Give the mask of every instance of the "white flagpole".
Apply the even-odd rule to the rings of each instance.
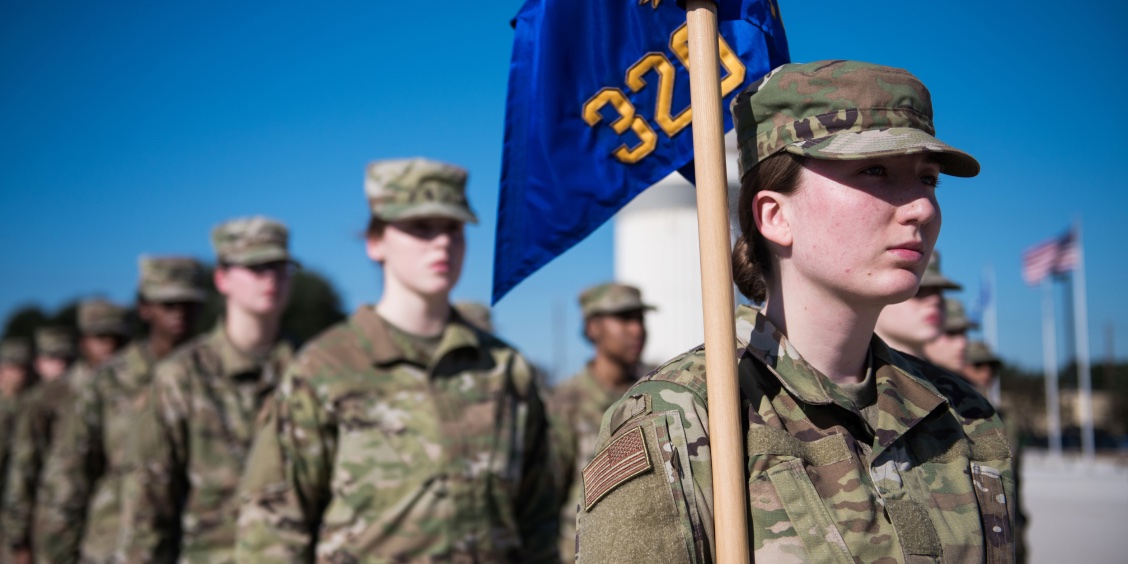
[[[1090,462],[1094,459],[1095,447],[1092,408],[1092,396],[1086,298],[1084,253],[1082,239],[1082,228],[1080,218],[1075,221],[1074,242],[1076,246],[1077,260],[1073,283],[1075,350],[1079,381],[1080,395],[1079,409],[1083,460]]]
[[[1045,392],[1047,408],[1048,439],[1050,452],[1053,458],[1060,459],[1062,452],[1062,445],[1059,398],[1058,393],[1058,376],[1056,352],[1054,317],[1054,305],[1052,287],[1052,276],[1047,276],[1043,281],[1043,335]]]

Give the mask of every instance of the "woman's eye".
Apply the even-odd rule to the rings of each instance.
[[[940,179],[937,175],[929,174],[925,174],[921,176],[922,182],[927,185],[934,187],[938,187],[940,183]]]
[[[878,165],[874,165],[861,170],[862,174],[874,176],[885,176],[886,170],[884,166]]]

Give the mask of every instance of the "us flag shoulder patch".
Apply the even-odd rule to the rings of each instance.
[[[651,466],[642,429],[636,426],[613,441],[594,458],[581,472],[584,486],[584,503],[585,511],[590,510],[593,505],[614,488],[633,477],[650,470]]]

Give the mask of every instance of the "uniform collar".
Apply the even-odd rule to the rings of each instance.
[[[885,448],[947,401],[926,378],[899,354],[892,350],[875,334],[870,343],[868,369],[874,372],[877,390],[877,411],[876,447]],[[809,404],[824,405],[835,404],[861,416],[857,408],[828,378],[806,362],[783,334],[761,314],[756,314],[744,353],[760,360],[788,391],[796,399]]]
[[[364,347],[371,364],[378,366],[386,366],[402,362],[417,362],[396,344],[391,335],[387,322],[375,312],[374,306],[365,305],[358,308],[351,316],[351,322],[364,338]],[[481,355],[481,343],[477,332],[451,307],[451,318],[444,328],[440,343],[428,368],[433,368],[445,356],[456,350],[467,350]]]
[[[220,358],[220,372],[223,377],[233,377],[244,374],[252,373],[257,374],[266,365],[280,366],[289,361],[293,353],[291,344],[283,339],[278,339],[265,355],[256,357],[237,348],[231,341],[226,332],[223,318],[220,318],[216,325],[206,337],[207,343]]]

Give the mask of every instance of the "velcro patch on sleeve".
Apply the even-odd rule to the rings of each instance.
[[[584,485],[584,506],[586,512],[606,494],[631,478],[650,470],[652,466],[650,461],[641,427],[635,427],[614,440],[593,459],[581,472]]]

